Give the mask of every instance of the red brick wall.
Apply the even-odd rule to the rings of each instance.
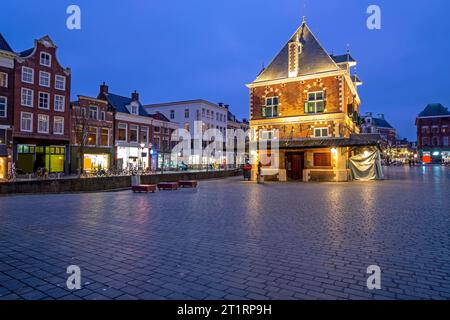
[[[76,143],[76,133],[77,117],[79,120],[80,114],[79,108],[85,108],[86,112],[86,116],[88,120],[86,124],[90,127],[95,127],[99,128],[98,134],[100,137],[100,128],[108,128],[110,131],[109,146],[113,146],[113,141],[114,117],[113,112],[106,101],[100,101],[96,99],[91,99],[87,97],[79,97],[78,101],[76,105],[72,106],[71,111],[72,120],[71,141],[72,145]],[[98,120],[94,120],[89,118],[89,106],[98,106]],[[105,112],[105,121],[100,120],[100,116],[101,112]]]
[[[70,98],[71,76],[66,74],[64,68],[59,64],[56,54],[56,48],[48,48],[38,41],[34,51],[30,57],[26,57],[22,59],[16,59],[15,70],[15,74],[14,105],[15,109],[14,114],[14,138],[27,138],[47,140],[54,140],[69,141],[71,128],[70,117]],[[33,133],[20,132],[20,127],[21,112],[29,112],[33,114]],[[25,107],[21,105],[21,90],[23,87],[32,89],[34,93],[33,102],[33,108]],[[38,118],[38,114],[49,115],[49,134],[37,133]],[[53,135],[53,116],[64,117],[64,135]],[[30,67],[34,69],[34,84],[22,83],[22,66]],[[45,92],[50,94],[50,110],[39,109],[39,92]],[[54,110],[54,98],[55,94],[65,96],[65,108],[64,112],[58,112]],[[43,87],[39,85],[39,71],[50,72],[50,87]],[[40,52],[44,51],[52,55],[51,67],[40,66]],[[62,91],[55,88],[55,75],[66,76],[66,90]]]
[[[450,137],[450,132],[449,134],[450,126],[450,116],[445,117],[427,118],[421,118],[417,119],[417,141],[419,149],[432,149],[432,144],[433,138],[438,138],[439,144],[435,147],[444,147],[449,148],[443,145],[443,136]],[[429,145],[425,147],[422,143],[423,136],[428,138]],[[428,127],[428,133],[422,133],[422,129],[424,126]],[[434,132],[433,126],[438,126],[438,132]],[[448,126],[445,133],[442,126]]]
[[[12,126],[13,124],[13,117],[14,95],[14,70],[9,68],[7,68],[0,66],[0,72],[8,74],[8,84],[7,88],[1,87],[0,88],[0,96],[8,98],[7,99],[7,117],[5,118],[0,118],[0,125],[5,125]]]
[[[328,77],[326,78],[320,78],[298,82],[291,82],[267,86],[258,87],[251,89],[251,120],[255,120],[262,119],[262,108],[265,103],[265,98],[272,96],[279,96],[279,117],[287,117],[307,115],[304,111],[304,104],[308,96],[308,92],[311,92],[324,90],[326,97],[325,113],[341,112],[340,110],[342,103],[340,93],[342,83],[344,94],[344,112],[347,112],[347,105],[353,102],[353,96],[348,86],[342,77]]]

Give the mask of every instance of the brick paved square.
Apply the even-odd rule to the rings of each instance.
[[[128,192],[14,196],[0,198],[0,299],[292,299],[450,299],[450,169],[442,167],[421,168],[388,168],[387,173],[390,180],[373,182],[331,183],[269,183],[259,185],[234,178],[201,182],[197,191],[183,190],[150,194],[135,194]],[[381,290],[368,290],[366,286],[366,268],[374,263],[382,269]],[[82,289],[71,291],[66,288],[66,267],[77,264],[81,269]]]

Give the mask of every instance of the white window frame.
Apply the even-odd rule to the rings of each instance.
[[[124,142],[128,141],[128,127],[127,123],[118,123],[118,129],[117,133],[119,133],[119,130],[121,129],[125,129],[125,140],[120,140],[119,135],[119,134],[117,136],[117,141],[123,141],[121,142],[126,141]],[[122,128],[121,127],[122,125]]]
[[[312,114],[321,113],[325,112],[325,91],[323,90],[319,91],[308,92],[307,96],[308,110],[307,114]],[[322,111],[317,111],[318,109],[317,107],[320,102],[322,103]],[[318,94],[322,94],[322,99],[318,99]],[[310,95],[314,95],[314,99],[312,100],[310,100]],[[313,106],[313,111],[311,111],[311,106]]]
[[[91,105],[93,106],[89,106],[89,119],[96,120],[98,120],[99,112],[99,108],[97,106]],[[92,117],[92,112],[95,112],[95,118]],[[95,111],[92,111],[91,108],[95,108]]]
[[[54,110],[57,112],[64,112],[65,110],[65,96],[63,95],[56,95],[55,93],[54,100]],[[57,103],[57,98],[62,98],[62,109],[57,109],[58,104]]]
[[[50,97],[51,97],[50,93],[46,92],[41,92],[40,90],[38,100],[38,109],[45,110],[50,110]],[[47,106],[47,108],[41,107],[41,94],[47,95],[48,108]]]
[[[0,87],[4,88],[8,88],[8,73],[2,72],[0,72],[0,80],[4,77],[4,80],[1,80],[5,82],[3,84],[0,82]]]
[[[139,111],[139,106],[135,105],[131,105],[131,114],[138,115]]]
[[[39,71],[39,85],[45,87],[50,88],[51,84],[51,74],[48,72],[43,71]],[[43,84],[43,82],[41,80],[43,79],[43,75],[46,75],[48,80],[48,81],[47,85]]]
[[[3,111],[4,113],[3,117],[0,113],[0,118],[7,118],[8,114],[8,98],[4,96],[0,96],[0,99],[4,99],[4,103],[0,103],[0,105],[3,105],[4,109]]]
[[[20,123],[20,131],[23,132],[33,132],[33,113],[25,112],[21,112]],[[28,115],[31,117],[28,119],[30,122],[30,127],[29,131],[27,128],[27,130],[23,128],[23,117],[24,115]]]
[[[64,117],[58,116],[56,116],[52,119],[54,120],[53,123],[53,134],[58,135],[64,135]],[[62,124],[62,130],[61,132],[57,132],[55,128],[56,128],[56,126],[57,120],[61,120]]]
[[[34,90],[27,88],[21,88],[21,105],[27,107],[33,108],[34,100]],[[25,104],[23,98],[25,94],[25,92],[30,93],[31,93],[30,97],[30,104]],[[28,101],[28,95],[27,93],[27,97],[26,101]]]
[[[51,67],[52,61],[52,55],[47,52],[43,51],[41,51],[39,56],[40,60],[40,65],[42,66]],[[48,59],[49,63],[48,64],[44,63],[43,64],[43,60],[42,56],[45,55],[49,58]]]
[[[100,118],[101,121],[106,121],[106,112],[105,111],[101,111],[100,114],[101,115]]]
[[[330,136],[330,128],[328,127],[317,127],[319,128],[314,128],[314,132],[313,137],[318,138],[329,138]],[[323,134],[323,130],[326,130],[327,134],[325,135]],[[320,132],[319,133],[319,134],[316,133]]]
[[[262,109],[266,109],[265,115],[262,116],[265,118],[274,118],[278,117],[279,111],[279,96],[272,96],[274,97],[269,97],[265,98],[265,104]],[[267,114],[267,110],[269,109],[271,110],[271,114],[269,117]],[[276,114],[274,114],[274,109],[276,109]],[[275,103],[275,98],[276,100],[277,103]],[[270,105],[269,103],[270,100]]]
[[[138,142],[141,143],[145,143],[147,145],[149,141],[149,127],[147,126],[141,126],[139,127]],[[141,130],[146,132],[146,140],[145,142],[141,142]]]
[[[23,66],[22,67],[22,72],[21,79],[23,83],[34,84],[34,69],[29,67]],[[27,81],[25,78],[26,71],[30,71],[31,73],[31,81]]]
[[[66,89],[66,77],[61,75],[55,75],[55,89],[63,91],[67,90]],[[58,78],[64,79],[63,80],[63,84],[64,84],[63,88],[59,88],[58,85]]]
[[[110,129],[108,128],[100,127],[98,131],[99,131],[99,143],[98,145],[102,147],[109,147],[110,145]],[[107,144],[106,146],[101,144],[102,136],[102,132],[103,130],[107,130],[108,134],[107,139]]]
[[[139,143],[139,127],[138,125],[130,124],[130,132],[131,134],[132,129],[133,128],[131,127],[136,128],[136,140],[131,140],[131,136],[130,134],[129,140],[130,143]]]
[[[48,134],[49,132],[50,121],[50,117],[47,115],[42,114],[38,114],[37,128],[37,132],[40,133]],[[40,124],[41,118],[42,117],[47,119],[47,126],[46,131],[42,131],[40,128]]]

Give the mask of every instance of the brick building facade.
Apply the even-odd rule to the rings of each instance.
[[[130,97],[121,96],[109,92],[109,87],[105,84],[101,84],[98,99],[109,102],[107,103],[114,111],[114,131],[115,167],[120,170],[125,169],[148,169],[155,170],[164,165],[165,169],[173,166],[172,162],[177,160],[171,158],[172,145],[171,140],[171,133],[178,128],[178,124],[171,122],[161,114],[152,115],[147,113],[141,104],[139,95],[136,91],[132,93]]]
[[[14,92],[14,127],[13,131],[14,153],[14,161],[18,170],[28,173],[34,172],[39,168],[45,167],[48,172],[68,172],[70,133],[70,98],[71,72],[69,68],[65,68],[60,65],[57,58],[57,49],[50,37],[46,36],[35,41],[35,47],[15,55]]]
[[[14,115],[13,111],[14,93],[14,62],[15,54],[3,36],[0,33],[0,181],[6,179],[11,168],[12,162],[12,137],[13,119]]]
[[[441,104],[437,103],[435,104],[429,104],[418,116],[416,120],[417,134],[418,152],[422,162],[427,163],[450,163],[450,148],[449,144],[450,134],[450,111]]]
[[[351,68],[355,66],[356,62],[349,53],[337,56],[329,55],[319,43],[304,21],[294,34],[267,68],[263,69],[255,81],[248,85],[250,92],[250,126],[255,140],[267,139],[276,136],[280,147],[278,169],[267,169],[267,172],[277,173],[281,181],[287,179],[308,181],[315,180],[344,181],[348,180],[349,174],[346,163],[353,142],[352,137],[359,134],[359,107],[361,103],[357,90],[361,82],[356,75],[351,75]],[[257,162],[270,156],[270,151],[259,150]]]
[[[114,111],[109,105],[107,101],[85,96],[78,96],[78,100],[71,104],[71,121],[72,125],[71,138],[71,152],[70,173],[87,172],[92,172],[102,170],[108,170],[113,167],[114,155]]]

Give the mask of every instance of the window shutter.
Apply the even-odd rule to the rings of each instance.
[[[264,106],[262,109],[262,116],[265,117],[266,117],[266,109]]]
[[[309,113],[309,102],[307,101],[305,101],[304,106],[304,111],[305,113]]]

